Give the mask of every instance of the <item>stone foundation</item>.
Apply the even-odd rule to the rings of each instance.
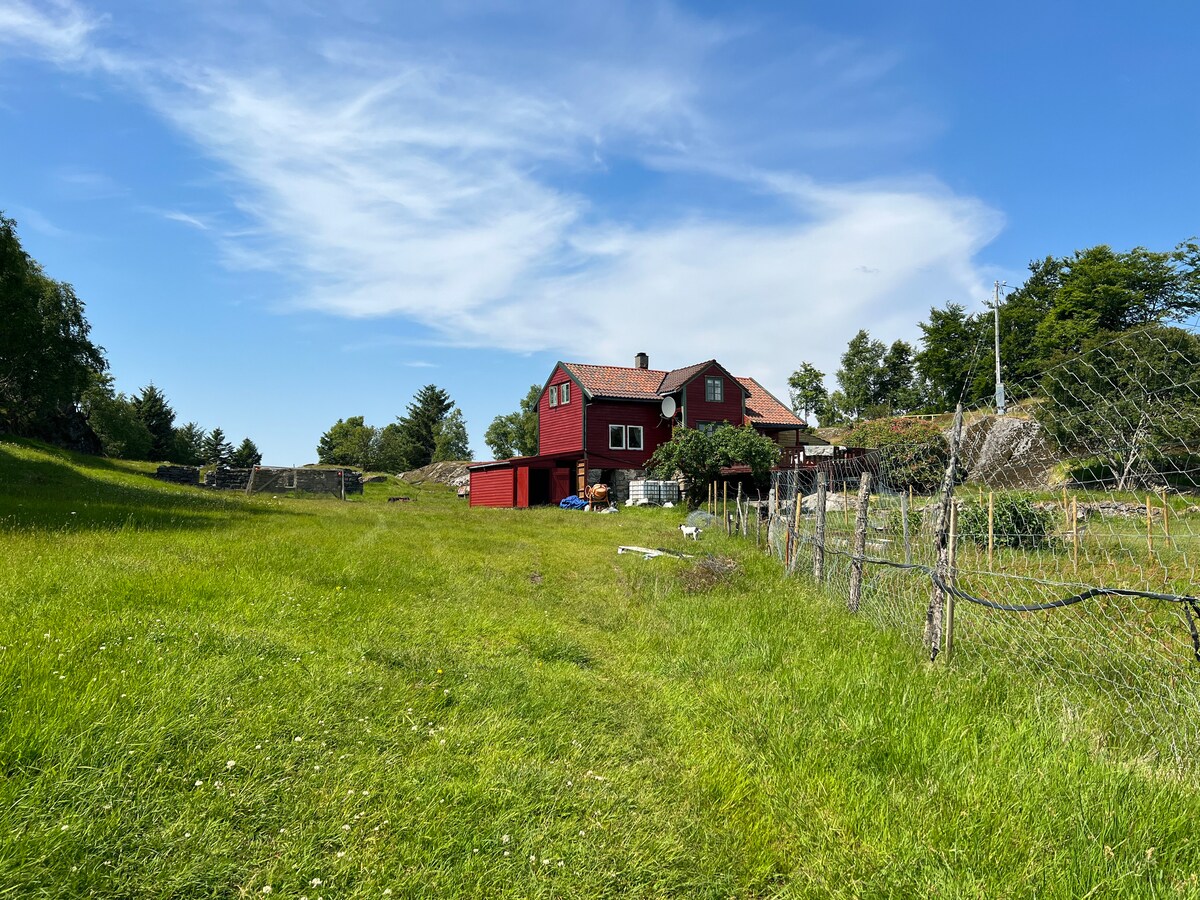
[[[609,498],[612,503],[623,504],[629,497],[629,482],[638,479],[647,477],[644,469],[620,469],[612,470],[591,469],[587,470],[587,484],[591,485],[597,483],[606,483],[609,488]]]

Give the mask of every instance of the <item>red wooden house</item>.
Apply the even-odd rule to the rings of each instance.
[[[640,476],[656,447],[670,439],[673,426],[696,428],[724,424],[751,425],[785,447],[796,447],[808,426],[754,379],[736,377],[714,359],[672,371],[650,370],[646,354],[637,354],[633,368],[558,362],[546,383],[538,401],[538,455],[470,465],[471,506],[520,507],[557,503],[569,495],[581,495],[587,483],[626,484],[629,478]],[[805,437],[805,442],[824,443],[818,439]],[[620,488],[613,499],[624,499]]]

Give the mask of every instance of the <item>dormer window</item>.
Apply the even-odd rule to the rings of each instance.
[[[562,383],[559,388],[560,400],[559,398],[560,405],[568,405],[570,402],[570,383]]]
[[[551,385],[549,388],[549,406],[553,408],[557,406],[558,402],[558,385]]]
[[[722,377],[705,377],[705,399],[709,402],[723,402],[724,398],[723,381]]]

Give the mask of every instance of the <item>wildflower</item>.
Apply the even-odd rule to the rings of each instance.
[[[351,830],[351,826],[349,824],[345,824],[342,826],[342,830],[347,832]]]
[[[506,850],[503,852],[503,856],[506,857],[510,856],[510,851]]]
[[[316,877],[311,880],[310,885],[313,887],[318,887],[322,885],[323,881],[318,877]]]
[[[512,837],[508,834],[504,834],[501,839],[501,842],[505,844],[509,843]]]
[[[201,780],[196,780],[194,784],[195,787],[199,787],[203,785],[203,781]]]
[[[273,889],[272,886],[268,884],[263,886],[262,891],[263,894],[271,894]]]
[[[336,855],[337,858],[341,858],[345,856],[345,851],[338,851]]]
[[[294,736],[293,740],[298,743],[303,741],[303,737],[299,736]]]
[[[230,769],[235,768],[236,762],[232,760],[228,760],[226,763],[226,768]]]

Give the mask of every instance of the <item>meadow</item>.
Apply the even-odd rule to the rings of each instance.
[[[227,495],[153,482],[147,465],[84,458],[29,442],[0,441],[0,897],[819,897],[1200,897],[1199,792],[1193,780],[1148,765],[1119,746],[1099,746],[1069,720],[1066,703],[1032,669],[999,665],[928,665],[903,633],[855,616],[793,579],[750,542],[707,531],[698,544],[681,538],[682,510],[638,509],[602,516],[556,510],[471,510],[449,490],[374,483],[356,500]],[[621,543],[705,554],[691,560],[616,554]]]

